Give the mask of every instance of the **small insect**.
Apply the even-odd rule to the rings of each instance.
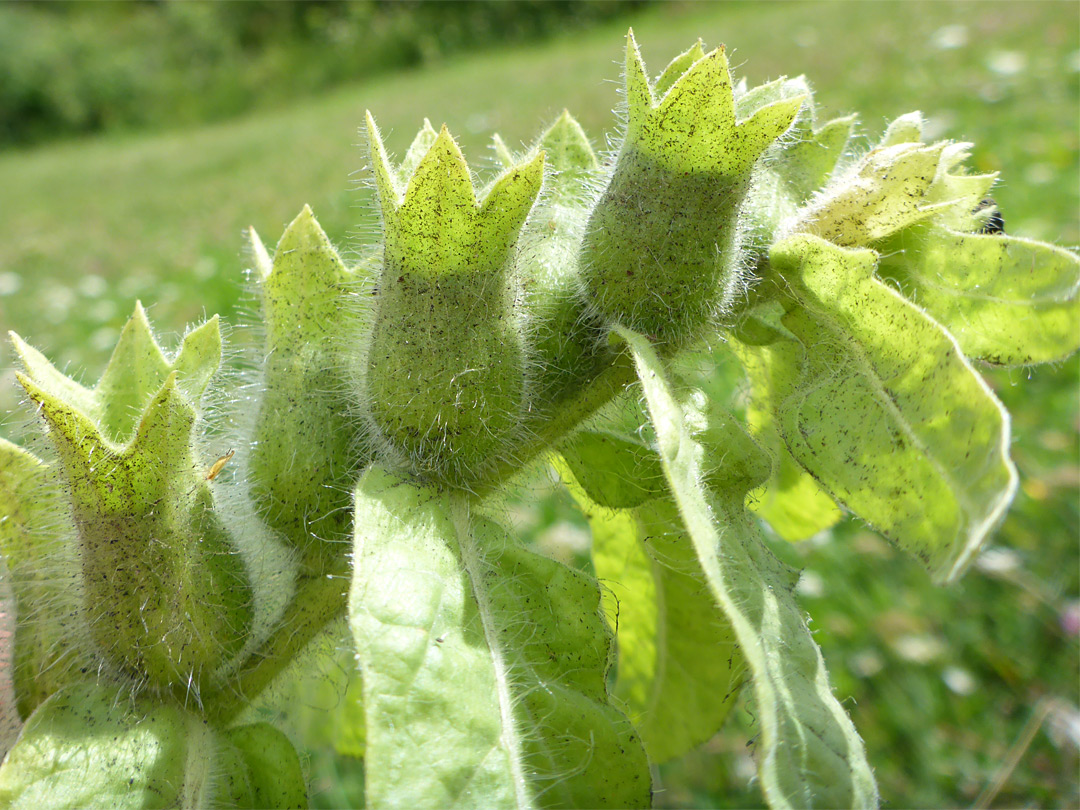
[[[218,458],[211,467],[205,476],[205,480],[212,481],[219,475],[226,465],[235,455],[235,450],[231,449],[228,453]]]
[[[977,233],[984,234],[1005,234],[1005,222],[996,202],[993,198],[988,196],[981,200],[972,213],[978,213],[990,209],[990,213],[986,216],[981,227],[977,231]]]

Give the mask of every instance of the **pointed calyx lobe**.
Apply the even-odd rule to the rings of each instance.
[[[541,187],[544,155],[505,171],[478,203],[467,165],[457,145],[444,127],[416,166],[403,189],[388,159],[370,116],[369,126],[385,239],[366,368],[366,402],[380,435],[417,472],[453,471],[467,476],[505,450],[519,422],[525,393],[523,341],[513,308],[514,292],[510,275],[518,235]]]
[[[141,303],[136,303],[134,313],[124,327],[104,373],[95,387],[87,388],[62,374],[39,352],[12,332],[11,339],[27,374],[44,390],[67,401],[95,422],[109,440],[120,443],[128,441],[135,429],[140,415],[151,398],[161,387],[170,373],[176,371],[179,388],[195,401],[199,399],[219,365],[221,349],[220,325],[217,316],[187,333],[173,360],[169,361],[156,341]]]
[[[190,333],[177,357],[168,363],[155,342],[140,307],[125,329],[105,375],[94,389],[86,389],[63,377],[36,352],[17,342],[27,373],[17,377],[46,422],[67,485],[78,539],[84,611],[93,643],[112,665],[161,687],[199,688],[212,667],[241,647],[251,620],[251,593],[241,559],[231,549],[224,527],[215,514],[205,465],[196,460],[191,438],[197,415],[189,392],[201,391],[220,362],[220,337],[208,338],[207,325]],[[134,433],[120,445],[108,433],[127,435],[130,423]]]
[[[748,190],[752,167],[767,147],[790,126],[804,97],[784,98],[756,109],[746,120],[738,121],[727,59],[722,47],[696,59],[700,43],[675,59],[653,90],[635,42],[629,35],[626,62],[627,131],[609,185],[593,211],[582,248],[581,262],[584,284],[592,303],[608,321],[623,323],[676,346],[692,337],[711,316],[726,309],[739,283],[735,256],[740,208]]]
[[[736,98],[736,114],[738,118],[750,117],[757,109],[780,100],[800,96],[806,97],[788,134],[766,149],[764,161],[755,168],[755,180],[745,207],[750,242],[749,249],[760,255],[773,243],[778,226],[795,216],[796,212],[826,183],[846,157],[846,151],[856,120],[854,115],[833,119],[819,125],[812,91],[805,77],[784,77],[751,89]]]

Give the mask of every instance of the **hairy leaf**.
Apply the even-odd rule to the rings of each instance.
[[[836,524],[843,517],[840,509],[815,480],[792,458],[777,429],[774,413],[791,393],[793,382],[799,376],[804,348],[789,333],[766,345],[748,345],[729,337],[728,346],[741,360],[752,391],[746,417],[753,436],[773,457],[774,461],[770,477],[751,502],[751,508],[765,519],[780,536],[789,541],[800,541]]]
[[[1060,360],[1080,348],[1080,258],[1074,253],[1043,242],[1000,234],[962,233],[942,227],[919,225],[904,230],[883,247],[880,274],[896,281],[902,291],[950,331],[966,356],[999,365],[1019,365]]]
[[[599,464],[571,473],[568,464],[557,464],[563,477],[588,519],[592,533],[592,558],[595,571],[605,589],[606,614],[614,620],[619,654],[615,691],[643,738],[650,760],[661,763],[685,753],[715,735],[734,704],[744,670],[743,658],[736,645],[731,625],[718,607],[696,561],[675,504],[666,490],[644,503],[637,498],[633,508],[613,509],[596,503],[588,493],[604,490],[606,473]],[[659,469],[659,460],[651,450],[651,463]]]
[[[366,472],[356,490],[356,542],[349,614],[363,675],[367,733],[367,796],[371,806],[412,808],[589,806],[594,807],[640,807],[650,803],[649,772],[640,740],[624,716],[609,704],[605,679],[611,657],[611,636],[601,615],[597,583],[555,562],[522,549],[495,523],[473,516],[463,496],[416,485],[375,468]]]
[[[695,436],[666,379],[666,371],[646,337],[621,328],[617,331],[632,351],[656,433],[665,472],[701,569],[715,599],[730,620],[750,671],[761,729],[758,745],[759,774],[765,795],[772,807],[876,807],[877,789],[858,734],[830,689],[824,663],[792,591],[792,573],[767,550],[754,519],[743,506],[747,492],[768,474],[768,462],[749,437],[731,423],[710,426],[701,438]],[[705,484],[707,447],[724,460]]]
[[[936,322],[874,277],[875,253],[867,250],[845,250],[815,237],[801,236],[777,244],[771,252],[772,269],[785,280],[793,300],[782,322],[805,346],[806,357],[792,393],[778,404],[778,427],[794,458],[823,484],[835,498],[925,563],[936,581],[948,581],[960,575],[986,537],[1003,516],[1016,488],[1016,472],[1008,456],[1009,422],[1007,413],[963,356],[955,342]]]
[[[661,466],[654,450],[638,439],[610,431],[584,430],[574,435],[560,450],[570,472],[593,503],[609,509],[619,509],[636,507],[649,500],[667,493]]]
[[[238,751],[241,767],[233,771],[239,778],[233,782],[244,787],[244,800],[233,801],[232,806],[256,809],[265,808],[304,808],[308,807],[306,782],[297,752],[287,737],[279,730],[263,722],[230,728],[222,734],[221,745],[230,745]],[[219,781],[217,801],[226,807],[229,798]]]
[[[0,806],[30,810],[92,807],[135,808],[174,806],[184,808],[203,806],[209,797],[210,760],[206,755],[188,760],[188,752],[211,749],[212,732],[197,718],[174,706],[155,703],[149,698],[131,700],[126,688],[77,684],[63,689],[41,705],[29,719],[17,743],[0,768]]]

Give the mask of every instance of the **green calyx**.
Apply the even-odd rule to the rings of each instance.
[[[177,372],[180,389],[195,401],[199,399],[220,364],[221,340],[219,320],[216,316],[186,334],[179,350],[170,362],[154,338],[144,308],[137,302],[132,316],[123,329],[103,375],[94,388],[87,388],[62,374],[38,351],[27,344],[17,335],[10,333],[13,345],[28,375],[44,390],[70,403],[98,425],[103,434],[113,442],[126,442],[134,431],[140,415],[148,402],[161,387],[170,373]]]
[[[188,391],[202,390],[220,361],[220,341],[207,340],[206,326],[190,334],[177,358],[169,363],[157,347],[140,307],[129,325],[102,381],[91,391],[63,378],[34,351],[17,342],[29,373],[16,375],[45,420],[67,487],[77,535],[84,615],[94,645],[109,663],[128,674],[162,688],[200,689],[215,666],[240,649],[251,621],[251,593],[246,572],[214,510],[208,462],[197,460],[191,438],[198,414],[181,380],[186,379]],[[123,433],[125,410],[140,402],[131,439],[119,444],[106,435],[106,424]],[[164,366],[168,370],[157,389],[145,396]]]
[[[790,232],[811,234],[843,247],[867,246],[901,229],[930,216],[936,208],[947,204],[937,204],[927,200],[926,196],[934,180],[945,144],[925,145],[917,143],[903,143],[874,149],[863,158],[851,174],[803,209]]]
[[[750,186],[751,172],[759,157],[792,123],[805,96],[778,99],[754,109],[744,121],[738,119],[727,59],[722,47],[700,57],[700,43],[675,59],[654,87],[650,83],[632,33],[628,37],[626,66],[627,130],[609,185],[593,210],[581,250],[582,277],[590,301],[604,319],[631,327],[677,347],[692,338],[709,319],[726,311],[740,285],[741,272],[736,262],[742,204]]]
[[[548,191],[549,196],[559,201],[578,201],[587,196],[589,183],[600,168],[599,161],[580,123],[565,109],[560,116],[540,137],[537,148],[546,154],[546,167],[553,174]]]
[[[366,366],[366,395],[372,419],[382,437],[415,472],[430,473],[451,469],[467,478],[508,450],[525,402],[525,347],[514,309],[515,292],[511,276],[517,239],[542,184],[544,153],[503,173],[479,202],[467,166],[458,147],[444,127],[421,158],[403,188],[399,178],[403,170],[391,166],[370,114],[368,119],[377,188],[384,221],[384,243]]]
[[[707,173],[726,177],[745,173],[775,140],[790,127],[805,97],[800,95],[773,100],[754,109],[744,121],[738,119],[729,66],[723,45],[704,55],[700,41],[670,64],[655,85],[651,85],[632,31],[628,34],[625,75],[628,110],[626,144],[651,157],[673,173]]]
[[[971,144],[943,141],[928,145],[922,142],[922,116],[914,111],[892,122],[877,145],[846,172],[829,183],[819,195],[796,214],[786,233],[811,233],[843,247],[870,246],[919,222],[931,220],[947,227],[967,231],[978,230],[993,208],[980,206],[996,179],[996,174],[968,175],[963,168]]]
[[[583,128],[566,110],[539,138],[532,150],[545,152],[545,191],[527,224],[521,242],[527,246],[520,263],[531,363],[531,409],[542,418],[548,416],[611,362],[612,353],[603,338],[604,326],[579,293],[578,249],[583,237],[596,182],[602,170]]]
[[[249,467],[253,498],[264,519],[291,546],[300,550],[303,563],[321,570],[327,563],[327,555],[340,556],[343,541],[349,530],[349,487],[354,471],[364,463],[364,425],[351,411],[348,395],[351,351],[343,335],[343,311],[347,313],[359,272],[346,268],[307,205],[281,236],[272,260],[267,255],[259,281],[266,333],[263,383]],[[253,236],[254,253],[262,243]]]
[[[764,160],[756,167],[754,184],[745,207],[751,250],[758,254],[766,252],[781,224],[795,216],[796,212],[836,173],[847,157],[847,149],[856,121],[856,116],[841,117],[819,124],[812,91],[806,79],[801,76],[791,79],[781,78],[746,91],[736,99],[736,113],[740,118],[748,116],[761,107],[785,99],[801,96],[805,98],[786,137],[771,144],[766,151]]]

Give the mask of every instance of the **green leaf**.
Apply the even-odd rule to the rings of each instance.
[[[29,810],[98,807],[138,810],[163,807],[197,810],[201,808],[307,808],[306,785],[297,753],[283,733],[263,723],[217,732],[200,716],[171,703],[157,702],[151,695],[132,696],[129,685],[79,683],[68,686],[45,701],[28,720],[18,741],[0,768],[0,807]]]
[[[222,743],[233,746],[239,752],[247,802],[230,802],[227,806],[257,810],[261,808],[308,808],[307,787],[299,757],[291,742],[282,732],[264,722],[230,728],[222,734]],[[219,803],[227,797],[218,795]]]
[[[254,228],[249,226],[245,232],[248,241],[247,252],[254,267],[252,269],[257,280],[262,283],[272,273],[272,259],[265,245]]]
[[[847,116],[831,120],[820,126],[809,131],[797,126],[794,135],[797,140],[776,145],[784,149],[784,156],[775,168],[789,187],[795,200],[800,203],[808,199],[825,184],[843,159],[856,122],[856,116]]]
[[[594,504],[610,509],[632,508],[666,493],[662,468],[654,450],[647,446],[639,439],[610,431],[581,430],[559,449],[569,469]]]
[[[990,191],[997,178],[997,174],[974,175],[963,165],[969,157],[970,143],[957,142],[944,145],[934,181],[926,192],[926,201],[936,207],[932,222],[948,229],[969,232],[978,230],[986,224],[987,217],[996,209],[996,205],[985,205]]]
[[[155,703],[151,697],[131,698],[128,687],[75,684],[50,697],[33,713],[0,769],[0,806],[14,810],[58,810],[96,807],[138,810],[149,807],[197,808],[207,806],[212,797],[210,773],[212,765],[213,733],[200,719],[173,705]]]
[[[746,420],[752,434],[759,444],[772,455],[774,462],[769,478],[751,500],[750,508],[766,520],[781,537],[792,542],[804,540],[836,524],[842,517],[841,511],[821,487],[791,456],[776,426],[774,413],[792,392],[792,383],[800,377],[804,351],[802,346],[788,333],[766,345],[748,345],[730,337],[727,346],[739,357],[750,385],[750,399],[747,407]]]
[[[791,394],[778,404],[777,425],[793,457],[847,507],[924,562],[937,582],[958,577],[1004,514],[1016,489],[1016,471],[1009,457],[1009,416],[948,334],[919,309],[874,277],[875,255],[872,251],[842,249],[815,237],[801,236],[776,244],[771,253],[772,270],[787,284],[792,300],[782,322],[806,348],[806,358]]]
[[[1020,365],[1061,360],[1080,348],[1080,259],[1075,253],[1043,242],[1000,234],[961,233],[944,227],[921,225],[908,228],[880,249],[883,253],[879,274],[896,282],[903,293],[950,331],[966,356],[999,365]]]
[[[497,132],[492,137],[492,149],[494,150],[496,160],[502,169],[507,169],[516,164],[516,160],[512,152],[503,139]]]
[[[619,655],[615,692],[642,737],[651,761],[657,764],[681,755],[715,735],[734,704],[745,667],[730,625],[718,607],[701,572],[676,507],[666,489],[661,496],[624,510],[601,507],[586,492],[597,491],[595,479],[604,475],[601,457],[593,468],[582,467],[580,477],[565,464],[556,463],[566,483],[588,519],[592,533],[592,561],[598,578],[604,584],[605,614],[615,619]],[[653,451],[652,465],[660,466]],[[587,489],[582,483],[594,479]]]
[[[61,571],[65,545],[55,517],[66,507],[59,501],[55,472],[29,453],[0,438],[0,547],[10,578],[17,620],[14,642],[13,675],[17,710],[24,721],[38,704],[62,687],[80,676],[79,670],[90,665],[90,657],[73,643],[72,619],[79,607]]]
[[[646,337],[620,327],[617,331],[632,351],[658,440],[658,448],[670,486],[706,581],[733,627],[750,672],[761,730],[758,746],[759,778],[771,807],[876,807],[878,795],[860,738],[830,688],[823,660],[793,593],[793,573],[772,556],[764,544],[754,518],[744,508],[746,493],[769,473],[767,460],[746,434],[730,423],[710,426],[699,439],[691,430],[684,412],[673,395],[660,360]],[[708,448],[724,462],[710,473],[708,486],[704,483]]]
[[[586,134],[581,126],[566,109],[560,116],[541,136],[536,146],[545,153],[545,165],[550,173],[547,188],[548,198],[544,202],[545,206],[552,206],[560,202],[569,205],[585,205],[590,194],[590,180],[601,168]]]
[[[242,718],[268,721],[281,728],[303,749],[325,749],[331,747],[340,754],[359,759],[363,758],[366,745],[361,672],[357,664],[350,632],[343,614],[341,619],[329,623],[325,630],[307,644],[269,689],[247,707]]]
[[[611,636],[601,615],[597,583],[561,564],[519,548],[498,525],[472,515],[464,496],[415,485],[373,467],[364,475],[356,490],[356,543],[349,615],[363,677],[367,732],[366,768],[368,805],[416,809],[457,807],[514,808],[555,806],[640,807],[650,803],[649,774],[641,743],[626,718],[609,704],[605,679],[611,658]]]
[[[501,177],[488,192],[482,202],[478,202],[467,164],[456,142],[444,127],[408,176],[404,194],[399,196],[400,181],[387,182],[406,167],[391,167],[373,121],[368,121],[385,229],[386,263],[398,270],[429,276],[475,272],[480,268],[502,267],[508,247],[514,242],[540,188],[543,171],[543,157],[538,154],[529,162],[513,168]]]

